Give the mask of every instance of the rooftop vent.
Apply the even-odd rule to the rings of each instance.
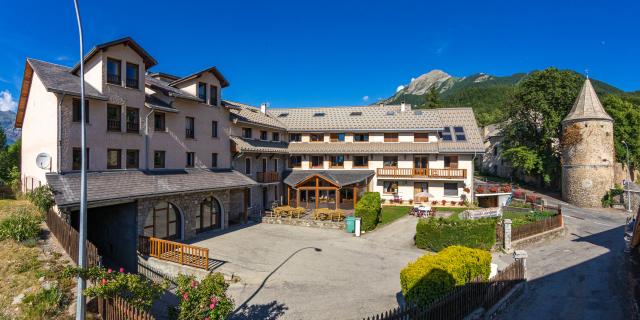
[[[316,112],[318,113],[314,113],[313,117],[321,117],[325,116],[325,113],[323,112]]]
[[[280,113],[278,116],[278,117],[283,118],[288,116],[290,114],[287,112],[283,113]]]
[[[355,112],[351,112],[350,115],[351,116],[361,116],[362,114],[362,112],[358,111],[353,111]]]

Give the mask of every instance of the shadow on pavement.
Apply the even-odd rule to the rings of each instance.
[[[272,302],[264,304],[244,305],[240,308],[236,310],[234,314],[230,318],[231,320],[250,319],[257,319],[274,320],[284,315],[288,307],[285,305],[276,301],[272,301]]]

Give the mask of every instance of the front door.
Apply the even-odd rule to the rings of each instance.
[[[428,183],[426,182],[418,182],[414,183],[414,202],[428,202],[428,197],[417,197],[416,195],[419,193],[424,192],[428,192]]]
[[[414,159],[414,166],[416,174],[421,175],[426,175],[426,172],[428,168],[428,156],[415,156]]]

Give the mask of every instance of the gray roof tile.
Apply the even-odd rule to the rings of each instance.
[[[166,82],[148,75],[145,78],[145,85],[151,89],[159,91],[168,96],[186,99],[192,100],[200,102],[204,102],[203,100],[194,95],[192,95],[177,88],[171,86]]]
[[[184,170],[142,171],[138,170],[126,171],[88,172],[87,177],[88,192],[87,196],[89,204],[109,201],[124,200],[184,192],[193,192],[244,187],[255,185],[255,181],[237,171],[229,170],[188,169]],[[62,174],[52,173],[46,175],[47,183],[53,188],[56,205],[63,207],[79,205],[80,173],[70,173]]]
[[[268,113],[262,113],[259,108],[245,104],[240,103],[226,100],[222,101],[229,109],[232,115],[232,118],[234,118],[241,122],[249,123],[254,124],[260,126],[265,126],[278,129],[285,129],[285,125],[276,119],[272,114]]]
[[[426,143],[400,142],[396,143],[374,142],[297,142],[289,144],[288,150],[290,154],[343,154],[347,153],[352,154],[376,154],[385,153],[389,154],[406,153],[438,153],[438,143]]]
[[[564,118],[563,122],[568,122],[584,120],[604,120],[613,121],[613,120],[604,109],[589,79],[586,79],[580,92],[569,114]]]
[[[68,94],[76,96],[80,96],[80,77],[71,73],[69,67],[29,58],[27,61],[36,74],[48,91]],[[106,100],[107,98],[101,94],[98,90],[85,81],[85,97],[102,100]]]
[[[252,139],[245,139],[240,137],[234,136],[230,136],[231,140],[241,152],[255,152],[274,153],[287,154],[288,152],[287,148],[288,144],[287,142],[279,141],[267,141]]]
[[[294,171],[287,172],[284,181],[286,185],[294,186],[303,181],[315,175],[318,175],[334,183],[340,187],[360,182],[374,175],[374,170],[292,170]]]

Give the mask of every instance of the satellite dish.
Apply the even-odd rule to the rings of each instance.
[[[36,165],[40,168],[44,170],[48,170],[50,167],[51,162],[51,158],[49,154],[45,153],[39,153],[36,158]]]

